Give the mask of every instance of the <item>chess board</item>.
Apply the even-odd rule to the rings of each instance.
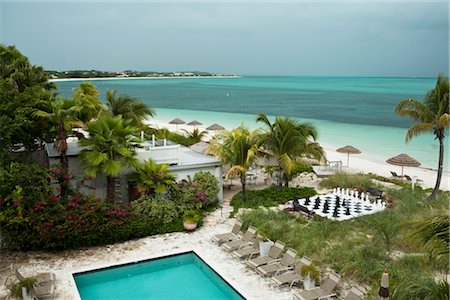
[[[307,198],[298,199],[299,204],[318,215],[324,217],[334,220],[341,221],[365,215],[372,214],[384,210],[386,206],[385,203],[380,200],[372,202],[367,199],[361,199],[357,197],[344,194],[340,195],[334,194],[329,194],[325,195],[319,195]]]

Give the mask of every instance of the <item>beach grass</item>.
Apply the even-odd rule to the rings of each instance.
[[[244,222],[244,227],[251,225],[255,226],[262,235],[274,241],[280,240],[297,250],[299,258],[304,255],[312,258],[324,273],[326,269],[333,269],[342,275],[345,281],[356,282],[365,285],[375,293],[379,285],[379,280],[384,268],[389,268],[392,287],[398,286],[413,274],[418,277],[428,278],[440,270],[430,259],[424,248],[407,238],[407,234],[410,229],[408,222],[418,219],[428,218],[438,213],[448,211],[448,194],[442,194],[436,199],[432,201],[426,199],[427,195],[424,191],[412,191],[406,187],[401,189],[389,189],[387,192],[395,207],[373,215],[364,216],[343,222],[316,219],[308,220],[302,217],[296,217],[284,211],[276,211],[260,208],[244,213],[241,217]],[[390,245],[390,255],[388,255],[386,244],[386,235]],[[376,224],[383,224],[382,228]]]

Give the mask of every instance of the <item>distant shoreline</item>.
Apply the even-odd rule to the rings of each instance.
[[[242,76],[238,75],[216,75],[212,76],[154,76],[132,77],[104,77],[82,78],[65,78],[49,79],[49,82],[75,81],[89,81],[110,80],[122,80],[145,79],[185,79],[200,78],[204,79],[209,78],[239,78]]]

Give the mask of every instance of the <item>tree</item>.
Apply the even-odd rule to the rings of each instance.
[[[32,65],[27,58],[23,55],[13,46],[4,46],[0,44],[0,159],[2,163],[8,158],[12,146],[16,144],[22,145],[28,150],[33,150],[40,146],[50,132],[50,127],[45,120],[36,120],[33,114],[38,108],[39,103],[50,98],[51,94],[51,90],[55,88],[54,83],[49,83],[41,67]]]
[[[210,143],[210,149],[213,154],[219,157],[224,165],[229,165],[230,168],[226,175],[227,179],[230,176],[237,175],[240,179],[242,187],[243,195],[245,198],[246,177],[246,173],[258,154],[258,140],[259,136],[257,131],[251,131],[242,124],[240,127],[231,131],[223,131],[216,135],[215,139]]]
[[[435,259],[444,270],[448,271],[449,259],[449,250],[450,242],[449,244],[450,234],[450,218],[446,215],[437,215],[430,219],[420,220],[408,223],[407,224],[407,229],[412,229],[409,233],[409,238],[415,242],[420,244],[428,250],[431,258]]]
[[[78,114],[78,119],[85,124],[94,119],[98,118],[101,113],[104,109],[102,104],[98,98],[100,94],[96,89],[96,86],[89,82],[84,82],[79,85],[79,88],[73,88],[73,99],[77,106],[81,108]]]
[[[34,113],[35,116],[49,120],[55,125],[57,133],[56,138],[54,145],[55,149],[60,153],[60,162],[63,167],[64,174],[68,174],[68,163],[67,152],[68,148],[67,141],[67,127],[69,124],[69,122],[75,120],[75,112],[80,109],[71,101],[60,98],[58,98],[48,103],[50,104],[47,111],[39,110]]]
[[[266,126],[266,130],[261,136],[261,142],[262,152],[267,156],[274,157],[278,164],[279,169],[282,174],[279,178],[278,185],[281,190],[281,177],[284,177],[286,186],[288,187],[289,177],[295,165],[296,159],[304,157],[314,158],[320,160],[324,159],[325,155],[323,149],[318,143],[309,141],[309,139],[316,140],[318,135],[317,129],[312,125],[308,123],[301,123],[286,117],[276,117],[275,123],[270,123],[266,115],[260,113],[257,117],[257,122],[261,122]]]
[[[153,194],[163,194],[167,192],[169,188],[177,188],[176,180],[176,175],[168,173],[168,165],[155,163],[153,160],[149,159],[140,164],[137,165],[137,173],[132,176],[132,181],[137,182],[137,188],[140,193]]]
[[[201,131],[197,128],[190,132],[184,129],[182,129],[186,134],[187,140],[188,138],[191,145],[201,142],[203,138],[207,133],[206,131]]]
[[[398,104],[395,110],[396,114],[407,117],[417,122],[409,128],[406,135],[405,142],[407,143],[414,137],[426,133],[433,133],[439,142],[439,154],[438,169],[436,183],[430,198],[431,199],[435,198],[439,191],[443,171],[444,151],[444,144],[445,130],[449,128],[450,124],[449,109],[449,77],[439,74],[435,87],[427,93],[423,102],[412,99],[401,100]]]
[[[118,116],[121,115],[123,119],[127,119],[130,120],[130,124],[137,127],[141,125],[144,120],[148,117],[152,117],[155,115],[155,111],[149,106],[144,103],[137,98],[124,94],[117,96],[116,90],[107,90],[106,101],[108,109],[108,113],[114,116]]]
[[[130,126],[128,121],[124,120],[120,117],[108,116],[103,116],[95,121],[91,122],[86,126],[89,133],[89,137],[80,141],[80,144],[88,148],[81,151],[81,158],[84,164],[85,173],[90,176],[95,176],[98,174],[105,174],[107,177],[107,199],[113,202],[115,194],[114,178],[117,177],[124,167],[129,166],[134,166],[136,162],[134,148],[138,139],[133,135],[136,131],[135,127]]]

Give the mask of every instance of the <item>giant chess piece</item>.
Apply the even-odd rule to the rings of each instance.
[[[335,207],[339,208],[340,206],[340,198],[338,197],[336,197],[335,203]]]
[[[348,205],[346,208],[345,215],[348,215],[346,216],[350,215],[350,209]]]
[[[315,200],[315,204],[313,208],[314,209],[319,209],[319,206],[321,201],[320,197],[317,197]]]
[[[333,215],[331,215],[335,218],[337,218],[339,215],[338,211],[338,207],[335,207],[333,213]]]
[[[311,201],[309,196],[307,196],[305,200],[304,205],[306,206],[310,204],[310,200]]]
[[[333,188],[333,194],[336,195],[337,193],[337,189],[335,188]]]
[[[325,213],[327,213],[329,209],[329,203],[328,199],[326,199],[324,204],[322,212]]]

